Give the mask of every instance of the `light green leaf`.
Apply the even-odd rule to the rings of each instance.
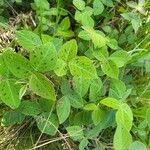
[[[101,68],[104,73],[108,76],[112,78],[118,79],[119,72],[119,68],[117,66],[112,60],[110,60],[106,61],[106,62],[101,64]]]
[[[73,77],[73,84],[74,82],[73,86],[75,91],[80,95],[82,96],[80,97],[84,97],[88,91],[90,84],[90,80],[83,78],[85,77],[80,77],[77,76]]]
[[[56,108],[56,109],[59,120],[59,123],[61,124],[69,117],[70,111],[70,107],[71,107],[70,105],[70,101],[67,96],[62,97],[57,103]]]
[[[85,31],[83,30],[79,32],[78,37],[85,40],[89,41],[90,39],[89,34]]]
[[[132,127],[133,117],[132,111],[130,107],[125,103],[121,104],[119,109],[118,110],[116,114],[116,120],[117,124],[123,126],[123,128],[124,128],[128,131],[130,131],[131,127]]]
[[[54,43],[47,43],[43,45],[36,48],[35,50],[31,51],[30,55],[30,59],[31,63],[34,67],[37,70],[43,72],[50,71],[54,69],[56,65],[57,61],[57,53],[55,48],[53,44]]]
[[[67,71],[67,64],[64,60],[60,59],[59,58],[56,65],[56,69],[55,67],[54,71],[57,76],[62,76],[66,75]]]
[[[115,63],[118,67],[122,67],[126,64],[129,59],[129,56],[127,52],[122,50],[118,50],[120,51],[117,51],[110,55],[109,59],[113,61],[114,63],[115,61]]]
[[[19,78],[26,78],[31,75],[31,74],[33,70],[33,68],[30,63],[26,58],[21,55],[10,51],[5,51],[7,52],[3,53],[3,57],[6,64],[9,69],[12,73],[14,75]]]
[[[94,0],[93,5],[94,15],[99,15],[103,12],[104,8],[104,6],[102,2],[100,1],[102,0]]]
[[[89,141],[85,138],[83,139],[82,140],[79,145],[79,150],[85,150],[85,147],[88,145]]]
[[[76,57],[77,53],[77,50],[78,48],[76,40],[72,39],[73,40],[68,41],[63,45],[62,46],[60,50],[59,51],[59,58],[65,61],[65,62],[69,62],[71,60],[75,57]]]
[[[37,117],[36,118],[37,125],[39,129],[42,133],[46,133],[46,134],[54,136],[56,133],[58,129],[59,124],[57,116],[55,114],[51,114],[48,112],[44,112],[46,113],[43,113]]]
[[[91,60],[88,58],[84,56],[81,56],[77,57],[70,61],[69,64],[70,71],[73,76],[80,76],[87,79],[92,79],[97,78],[97,74],[95,66],[93,65]]]
[[[24,115],[19,112],[15,111],[8,111],[10,112],[5,112],[1,121],[2,126],[8,127],[16,124],[21,124],[25,118],[25,115]]]
[[[16,34],[17,40],[20,45],[24,48],[28,50],[29,52],[33,50],[34,48],[35,50],[35,47],[42,45],[42,43],[40,37],[38,35],[31,31],[25,30],[20,30],[22,31],[17,31]]]
[[[108,107],[115,109],[119,109],[119,108],[121,104],[121,102],[120,101],[110,97],[108,97],[100,101],[100,103]]]
[[[84,10],[85,8],[85,4],[84,0],[73,0],[73,2],[74,6],[75,6],[80,10]]]
[[[3,59],[3,57],[0,53],[0,76],[2,76],[6,75],[6,74],[8,70],[8,68],[7,68],[5,63]]]
[[[128,130],[127,130],[120,125],[118,126],[117,127],[114,137],[113,141],[114,147],[115,150],[127,150],[129,146],[132,142],[132,137]]]
[[[128,150],[147,150],[146,146],[141,142],[139,141],[135,141],[130,145]]]
[[[2,80],[0,83],[0,97],[3,102],[7,105],[13,109],[15,109],[20,105],[20,101],[21,101],[19,98],[19,92],[20,86],[16,84],[14,80],[10,80],[6,79],[8,80]]]
[[[18,111],[25,115],[34,116],[35,116],[41,113],[41,109],[39,104],[37,102],[33,101],[22,101],[20,105],[17,110]]]
[[[75,141],[82,140],[84,137],[83,129],[79,126],[70,126],[66,128],[67,131],[70,137]]]
[[[61,30],[68,30],[70,27],[70,22],[69,17],[65,17],[61,22],[62,23],[60,23],[58,28]]]
[[[146,117],[147,123],[150,129],[150,108],[149,108],[146,113]]]
[[[86,104],[83,109],[86,110],[90,111],[93,110],[97,110],[98,108],[98,106],[97,105],[93,103],[88,103],[90,104]]]
[[[39,73],[36,73],[32,74],[30,78],[29,85],[32,91],[36,94],[44,98],[49,99],[55,101],[56,99],[55,91],[53,85],[53,83],[47,78],[43,75]]]
[[[90,101],[97,101],[100,97],[101,96],[102,82],[100,78],[96,78],[98,79],[95,79],[91,81],[90,90],[89,97]]]
[[[26,85],[24,85],[20,88],[19,93],[19,99],[23,99],[22,98],[25,94],[27,90],[28,86]]]
[[[103,4],[109,7],[113,7],[113,1],[111,0],[101,0]]]

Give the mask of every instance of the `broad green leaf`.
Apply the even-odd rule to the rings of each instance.
[[[128,130],[127,130],[120,125],[116,127],[118,128],[116,129],[113,141],[114,147],[115,150],[127,150],[129,146],[132,142],[132,137]]]
[[[146,117],[147,123],[150,129],[150,108],[149,108],[146,113]]]
[[[90,111],[93,110],[97,110],[98,108],[98,106],[97,105],[93,103],[88,103],[90,104],[86,104],[83,109],[86,110]]]
[[[31,74],[33,70],[33,68],[30,63],[26,58],[21,55],[10,51],[6,51],[3,55],[4,60],[8,68],[12,73],[14,75],[19,78],[27,78],[30,74],[31,76]]]
[[[106,61],[106,62],[101,64],[101,68],[104,73],[108,76],[115,79],[118,79],[119,72],[119,68],[117,66],[112,60],[110,60]]]
[[[108,107],[115,109],[119,109],[119,108],[121,104],[121,102],[120,101],[110,97],[108,97],[100,101],[100,103]]]
[[[65,62],[69,62],[71,60],[75,57],[76,57],[77,53],[77,50],[78,48],[76,40],[72,39],[73,40],[68,41],[63,45],[62,46],[60,50],[59,51],[59,58],[65,61]]]
[[[65,17],[61,22],[59,25],[59,29],[62,30],[68,30],[70,27],[70,22],[69,17]]]
[[[107,39],[102,32],[94,30],[95,29],[84,27],[84,29],[89,35],[89,36],[91,39],[96,49],[97,48],[102,48],[100,47],[106,46]]]
[[[102,0],[94,0],[93,5],[94,15],[99,15],[103,12],[104,8],[104,6],[102,2],[100,1]]]
[[[8,69],[6,66],[6,65],[3,59],[3,57],[0,53],[0,76],[3,76],[7,73]]]
[[[57,61],[57,53],[55,48],[53,44],[54,43],[47,43],[43,45],[36,48],[35,50],[31,51],[30,56],[30,61],[32,65],[33,65],[36,70],[43,72],[50,71],[54,69],[56,65]]]
[[[69,79],[64,78],[61,83],[61,93],[64,95],[66,95],[70,93],[71,95],[73,91],[72,88],[71,83]]]
[[[103,4],[109,7],[113,7],[113,1],[111,0],[101,0]]]
[[[70,126],[66,128],[67,131],[70,137],[75,141],[82,140],[84,137],[83,129],[79,126]]]
[[[59,119],[59,123],[62,124],[69,116],[70,112],[70,108],[71,106],[70,105],[70,101],[67,96],[62,97],[60,100],[58,100],[56,107],[57,114]]]
[[[135,141],[130,145],[128,150],[147,150],[146,146],[141,142],[139,141]]]
[[[64,60],[60,59],[58,59],[56,66],[54,70],[55,74],[58,76],[63,76],[67,74],[67,64]]]
[[[73,85],[74,89],[77,93],[83,97],[85,96],[88,91],[90,84],[90,80],[83,78],[85,77],[80,77],[76,76],[74,77],[73,78],[73,82],[74,84]]]
[[[108,40],[107,44],[111,49],[116,50],[119,48],[118,43],[119,42],[115,39],[109,39],[109,42]]]
[[[79,145],[79,150],[85,150],[85,147],[88,145],[89,141],[85,138],[83,139],[82,140]]]
[[[102,86],[102,82],[100,78],[98,78],[93,80],[92,79],[90,87],[89,96],[90,101],[96,101],[100,98],[102,91],[101,93]]]
[[[49,4],[47,0],[34,0],[34,3],[37,11],[38,9],[40,12],[46,10],[50,9],[49,8]]]
[[[58,129],[59,123],[57,116],[55,114],[51,114],[48,112],[44,112],[46,113],[43,113],[37,117],[36,118],[37,125],[39,129],[42,133],[46,133],[46,134],[54,136],[56,133]]]
[[[91,40],[90,39],[89,34],[85,31],[83,30],[79,32],[78,37],[87,41]]]
[[[120,50],[115,52],[111,55],[110,55],[109,59],[113,61],[114,63],[115,61],[115,64],[119,67],[123,67],[129,59],[129,56],[127,52],[122,50]]]
[[[93,79],[97,77],[97,74],[96,69],[91,60],[88,58],[84,56],[79,56],[75,58],[69,62],[69,66],[71,74],[74,76],[80,76],[87,79]]]
[[[56,99],[55,90],[53,86],[53,83],[47,78],[43,75],[39,73],[36,73],[32,74],[30,78],[29,85],[32,91],[36,94],[44,98],[49,99],[55,101]]]
[[[35,116],[41,113],[41,109],[39,104],[37,102],[33,101],[22,101],[20,105],[17,110],[18,111],[25,115],[34,116]]]
[[[3,102],[7,105],[13,109],[15,109],[20,105],[20,101],[21,101],[19,98],[19,92],[20,86],[16,84],[14,80],[10,80],[6,79],[8,80],[2,80],[0,83],[0,97]]]
[[[73,0],[74,7],[75,6],[78,8],[76,9],[83,10],[85,9],[85,4],[84,0]]]
[[[28,50],[30,52],[38,46],[42,45],[42,42],[39,36],[33,32],[32,31],[24,30],[20,30],[22,31],[17,31],[16,34],[17,40],[20,45],[24,48]]]
[[[123,126],[123,128],[124,128],[128,131],[130,131],[131,127],[132,127],[133,117],[132,111],[130,107],[125,103],[121,104],[119,109],[118,110],[116,114],[116,120],[117,124]]]
[[[15,111],[8,111],[10,112],[5,112],[4,114],[1,122],[2,126],[6,126],[7,127],[17,124],[21,124],[25,118],[25,114],[24,116],[22,113]]]
[[[92,119],[94,124],[97,125],[102,121],[103,121],[103,119],[105,116],[105,112],[103,110],[99,109],[95,110],[92,112]]]

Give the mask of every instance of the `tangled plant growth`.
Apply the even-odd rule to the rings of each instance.
[[[42,146],[39,142],[42,135],[46,134],[53,138],[60,138],[66,142],[67,149],[92,149],[139,150],[146,150],[150,149],[150,70],[150,47],[149,43],[150,37],[149,29],[150,25],[149,11],[150,1],[141,0],[137,1],[107,0],[70,0],[66,1],[60,0],[53,1],[43,0],[36,0],[28,4],[27,8],[32,8],[35,27],[24,21],[18,25],[15,35],[15,39],[12,40],[8,47],[1,49],[0,60],[0,95],[1,105],[4,107],[8,106],[4,112],[1,120],[1,124],[6,127],[16,125],[23,124],[27,118],[32,118],[33,121],[32,126],[37,126],[41,134],[33,148],[38,148]],[[18,45],[22,48],[19,51],[14,49]],[[17,1],[16,2],[23,6],[23,1]],[[5,29],[4,20],[1,24]],[[5,9],[2,2],[3,13]],[[69,137],[71,142],[67,140]]]

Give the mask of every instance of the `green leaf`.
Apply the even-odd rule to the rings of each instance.
[[[128,131],[130,131],[131,127],[132,127],[133,117],[132,111],[130,107],[125,103],[121,104],[119,109],[118,110],[116,114],[116,120],[117,124],[122,126]]]
[[[56,65],[57,61],[57,53],[55,48],[53,44],[54,43],[47,43],[43,45],[38,47],[34,50],[30,52],[30,60],[32,65],[33,65],[36,70],[43,72],[50,71],[54,69]]]
[[[69,117],[70,111],[70,107],[71,107],[70,105],[70,101],[67,96],[62,97],[57,103],[56,108],[56,109],[59,120],[59,123],[61,124]]]
[[[85,138],[83,139],[82,140],[79,145],[79,150],[85,150],[85,147],[88,145],[89,141]]]
[[[109,7],[113,7],[113,1],[111,0],[101,0],[103,4]]]
[[[2,80],[0,83],[0,97],[3,102],[7,105],[13,109],[15,109],[20,105],[20,101],[21,101],[19,98],[19,89],[20,89],[19,85],[16,84],[14,80],[10,80],[6,79],[8,80]]]
[[[79,32],[78,37],[87,41],[91,40],[90,39],[89,34],[85,31],[83,30]]]
[[[128,130],[127,130],[120,125],[118,126],[117,127],[114,137],[113,141],[114,145],[114,149],[117,150],[127,150],[129,146],[132,142],[132,137]]]
[[[84,137],[83,129],[79,126],[70,126],[66,128],[67,131],[70,137],[75,141],[82,140]]]
[[[42,133],[46,133],[46,134],[54,136],[56,133],[58,129],[59,123],[57,116],[55,114],[51,114],[48,112],[44,112],[46,113],[43,113],[37,117],[36,118],[37,125],[39,129]]]
[[[37,102],[31,101],[22,101],[20,105],[17,110],[18,111],[25,115],[34,116],[35,116],[41,113],[41,109],[39,104]]]
[[[102,82],[100,78],[96,78],[98,79],[95,79],[91,81],[90,90],[89,97],[90,101],[96,101],[100,98],[102,91],[101,93],[102,86]]]
[[[73,3],[76,8],[77,6],[77,9],[82,10],[86,9],[85,8],[85,2],[82,0],[73,0]]]
[[[60,50],[59,51],[59,58],[65,61],[65,62],[69,62],[71,60],[75,57],[76,57],[77,53],[77,50],[78,48],[76,40],[72,39],[73,40],[68,41],[63,45],[62,46]]]
[[[30,63],[26,58],[21,55],[10,51],[5,51],[7,52],[3,53],[3,57],[5,62],[7,65],[7,66],[12,73],[14,75],[19,78],[26,78],[31,75],[31,74],[33,70],[33,68]]]
[[[35,47],[42,45],[42,42],[39,36],[33,32],[32,31],[24,30],[20,30],[22,31],[17,31],[16,34],[17,40],[20,45],[24,48],[28,50],[29,52],[33,50],[34,48],[35,50]]]
[[[104,6],[102,2],[100,1],[102,0],[94,0],[93,5],[94,15],[99,15],[103,12],[104,8]]]
[[[119,109],[119,108],[121,104],[121,102],[120,101],[110,97],[108,97],[100,101],[100,103],[108,107],[115,109]]]
[[[92,119],[94,124],[97,125],[102,121],[103,121],[103,119],[105,116],[105,112],[103,110],[99,109],[95,110],[92,112]]]
[[[111,60],[110,60],[106,61],[106,62],[101,64],[101,68],[104,73],[108,76],[112,78],[118,79],[119,69],[115,63]]]
[[[6,126],[7,127],[17,124],[21,124],[25,118],[25,115],[21,114],[20,112],[14,111],[8,111],[10,112],[5,112],[4,114],[1,122],[2,126]]]
[[[29,85],[24,85],[20,88],[19,93],[19,99],[23,99],[22,98],[25,94],[27,90],[28,86]]]
[[[90,84],[90,80],[83,78],[85,77],[80,77],[77,76],[73,77],[73,84],[74,82],[73,86],[75,91],[80,95],[82,96],[80,97],[84,97],[88,91]]]
[[[122,67],[126,64],[129,59],[129,56],[127,52],[122,50],[118,50],[120,51],[117,51],[112,54],[111,55],[109,58],[111,60],[114,62],[115,62],[115,63],[118,67]]]
[[[95,66],[93,65],[91,60],[88,58],[84,56],[81,56],[77,57],[70,61],[69,64],[70,71],[73,76],[80,76],[87,79],[93,79],[97,77],[97,74]]]
[[[150,108],[149,108],[146,113],[146,117],[147,123],[150,129]]]
[[[141,142],[139,141],[135,141],[130,145],[128,150],[147,150],[146,146]]]
[[[0,54],[0,76],[2,76],[6,75],[6,74],[8,70],[8,68],[7,68],[3,58],[3,55]]]
[[[58,59],[56,66],[54,70],[55,74],[58,76],[63,76],[67,74],[67,68],[68,70],[67,65],[67,64],[64,60],[60,59]]]
[[[36,94],[44,98],[49,99],[55,101],[56,99],[55,91],[53,85],[53,83],[47,78],[43,75],[39,73],[36,73],[32,74],[30,78],[29,85],[32,91]]]
[[[58,28],[61,30],[68,30],[70,27],[70,22],[69,17],[65,17],[61,22],[62,23],[60,23]]]
[[[97,110],[98,108],[98,106],[97,105],[93,103],[88,103],[90,104],[86,104],[83,109],[86,110],[90,111],[93,110]]]

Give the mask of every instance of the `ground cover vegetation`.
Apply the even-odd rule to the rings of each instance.
[[[46,149],[59,150],[65,149],[72,150],[150,150],[150,31],[150,18],[149,14],[150,4],[149,0],[130,1],[126,0],[1,0],[0,3],[0,117],[1,121],[0,134],[0,149],[16,150],[31,149],[37,149],[42,150]]]

